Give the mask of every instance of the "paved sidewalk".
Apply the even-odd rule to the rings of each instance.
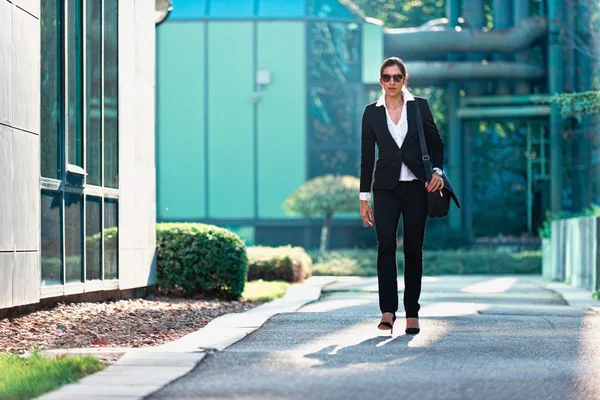
[[[169,383],[191,371],[209,352],[222,350],[259,328],[266,321],[277,313],[290,313],[302,306],[320,298],[322,287],[335,279],[328,277],[313,277],[303,284],[290,286],[284,297],[252,309],[244,313],[224,315],[212,321],[205,327],[178,340],[155,348],[133,349],[78,349],[65,352],[73,354],[109,354],[113,356],[125,353],[116,363],[105,370],[86,377],[74,384],[67,385],[53,392],[47,393],[37,399],[44,400],[90,399],[131,400],[139,400],[159,390]]]
[[[208,353],[193,371],[148,398],[157,399],[357,399],[600,399],[600,315],[585,306],[571,306],[555,291],[547,289],[537,276],[450,276],[424,278],[421,315],[421,334],[413,337],[403,334],[404,319],[398,318],[394,338],[375,329],[379,318],[375,278],[343,278],[328,286],[323,299],[307,305],[293,313],[278,314],[266,322],[263,327],[222,351]]]

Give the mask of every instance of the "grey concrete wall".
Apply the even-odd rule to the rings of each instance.
[[[544,247],[544,266],[543,275],[545,279],[567,282],[574,286],[593,291],[600,290],[600,257],[598,250],[600,239],[600,218],[594,217],[582,217],[556,221],[552,222],[552,236],[549,242],[549,248]],[[545,261],[548,257],[549,262]]]
[[[569,282],[574,286],[583,288],[588,290],[595,291],[598,287],[596,276],[596,256],[598,236],[597,238],[597,228],[598,218],[589,217],[585,218],[576,218],[567,220],[566,225],[565,256],[565,274]]]
[[[40,0],[0,0],[0,308],[22,305],[38,302],[40,297],[40,156],[40,25],[39,20]]]
[[[551,229],[551,263],[549,276],[551,280],[562,281],[565,279],[565,253],[564,249],[565,235],[564,231],[565,221],[563,220],[552,222]]]
[[[119,2],[119,81],[120,145],[119,152],[120,174],[120,197],[119,232],[120,266],[119,287],[123,289],[146,286],[155,283],[156,203],[155,131],[155,43],[154,0],[132,0]]]

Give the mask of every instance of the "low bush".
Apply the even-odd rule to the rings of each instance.
[[[256,246],[247,248],[249,270],[248,268],[248,281],[263,279],[261,280],[272,281],[280,280],[288,282],[300,282],[311,276],[312,272],[312,259],[303,248],[299,247],[283,246],[274,248],[270,247]]]
[[[157,227],[157,283],[160,289],[172,293],[188,295],[204,294],[221,296],[227,298],[237,298],[243,293],[248,270],[248,262],[245,245],[239,236],[228,230],[216,226],[197,223],[159,223]]]
[[[490,251],[468,251],[464,250],[452,251],[446,250],[442,251],[424,251],[423,256],[424,275],[431,276],[439,275],[464,274],[534,274],[541,273],[541,251],[520,252],[514,253]],[[329,275],[340,276],[344,275],[363,276],[377,276],[377,250],[368,250],[349,249],[322,253],[315,251],[309,253],[313,259],[313,275]],[[404,257],[401,249],[397,254],[398,274],[402,274],[404,263]]]

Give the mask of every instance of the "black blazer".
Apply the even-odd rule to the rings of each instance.
[[[366,106],[362,120],[361,161],[360,182],[360,192],[371,192],[371,188],[375,190],[391,190],[397,185],[400,178],[401,164],[404,163],[411,172],[422,182],[426,183],[426,175],[419,140],[416,119],[415,101],[418,101],[421,112],[424,132],[432,166],[443,170],[444,158],[444,145],[432,115],[430,108],[426,99],[417,96],[414,101],[407,101],[407,115],[408,131],[400,149],[388,129],[385,106],[377,107],[375,102]],[[444,173],[444,185],[452,194],[454,201],[458,206],[458,201],[448,180]],[[375,162],[375,143],[379,150],[379,156]],[[374,166],[375,173],[373,178]]]

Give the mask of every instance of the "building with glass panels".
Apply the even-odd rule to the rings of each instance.
[[[345,174],[358,176],[360,157],[360,121],[368,95],[365,84],[377,84],[379,66],[383,55],[383,28],[380,22],[359,16],[358,11],[335,0],[174,0],[172,12],[157,29],[157,216],[159,221],[198,221],[226,227],[237,232],[250,243],[277,245],[293,243],[311,247],[318,246],[321,221],[288,216],[281,205],[291,193],[309,179],[326,174]],[[349,246],[363,241],[374,243],[374,233],[362,228],[357,201],[357,213],[336,214],[331,238],[333,246]]]
[[[155,206],[154,107],[155,79],[154,2],[121,0],[72,0],[14,1],[0,0],[0,309],[36,303],[44,299],[96,292],[115,295],[125,290],[145,287],[155,282]]]

